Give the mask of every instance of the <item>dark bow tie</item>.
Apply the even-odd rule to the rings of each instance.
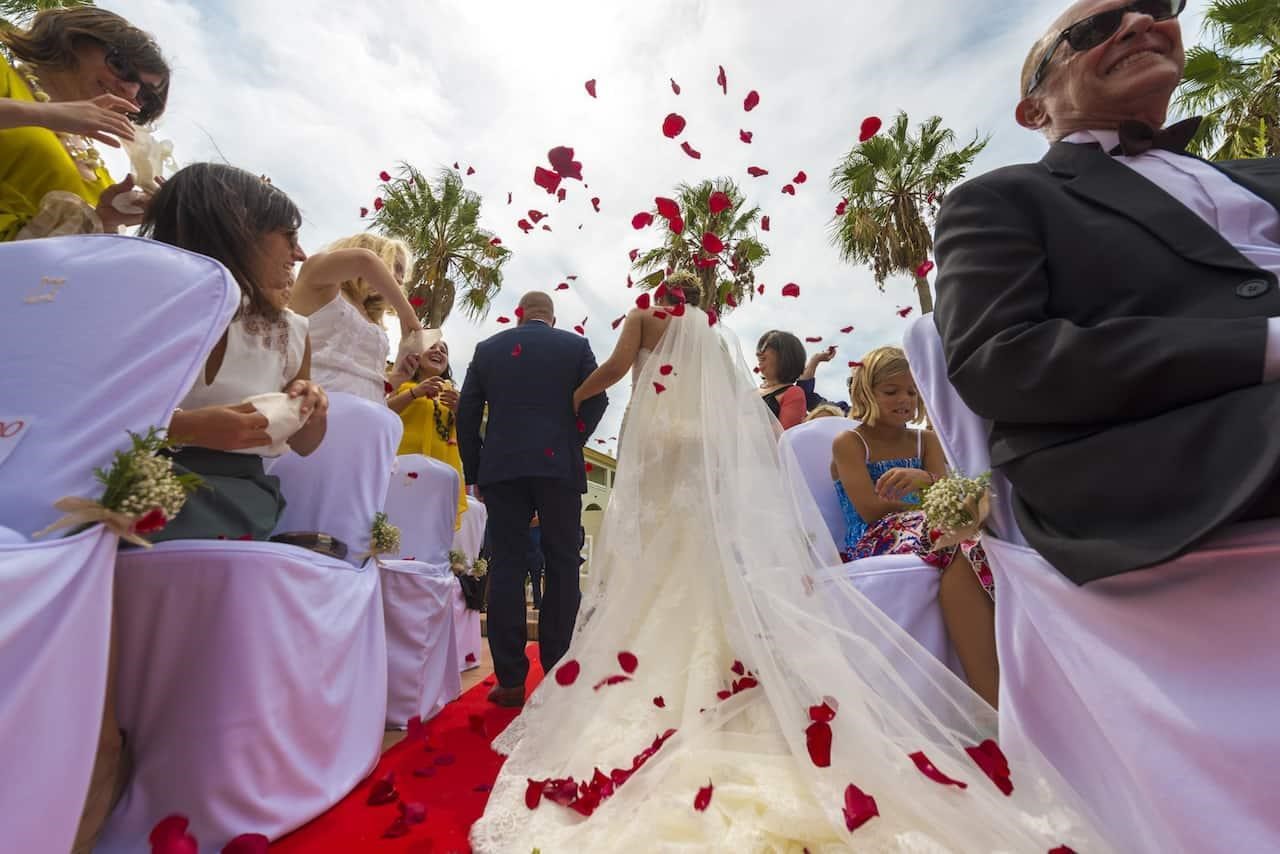
[[[1118,128],[1119,144],[1108,152],[1113,156],[1119,155],[1136,156],[1143,154],[1154,148],[1181,154],[1186,154],[1186,148],[1198,129],[1202,121],[1202,117],[1192,117],[1158,131],[1143,122],[1130,120],[1121,123]]]

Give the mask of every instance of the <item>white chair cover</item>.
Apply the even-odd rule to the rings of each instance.
[[[1231,852],[1280,850],[1280,813],[1275,792],[1280,791],[1280,737],[1272,711],[1280,702],[1280,624],[1273,613],[1280,596],[1280,525],[1271,520],[1226,528],[1193,552],[1160,566],[1075,586],[1022,541],[1011,513],[1011,494],[1006,486],[988,523],[1001,534],[982,537],[996,582],[996,629],[1001,668],[999,721],[1002,747],[1012,762],[1034,747],[1054,764],[1094,813],[1097,823],[1118,851]],[[969,411],[949,385],[933,318],[918,319],[907,333],[909,359],[953,466],[971,474],[989,469],[985,425]]]
[[[454,612],[456,599],[461,598],[461,587],[450,569],[449,552],[454,539],[459,485],[458,473],[451,466],[419,454],[398,456],[384,507],[391,522],[401,529],[401,560],[383,560],[383,597],[388,639],[388,694],[387,725],[402,727],[415,715],[427,720],[461,692],[460,661]]]
[[[32,544],[29,535],[61,516],[52,503],[63,496],[99,497],[102,490],[93,468],[109,466],[115,451],[129,448],[128,431],[143,433],[151,426],[164,426],[233,315],[240,290],[217,262],[149,241],[96,234],[0,244],[0,290],[8,295],[0,319],[0,422],[0,524],[7,529],[0,543],[0,762],[13,784],[0,788],[0,851],[65,852],[72,846],[97,748],[107,674],[112,580],[117,538],[99,525],[69,538],[61,531]]]
[[[481,631],[480,612],[468,609],[460,587],[454,602],[454,613],[460,666],[464,671],[480,666],[483,641]],[[469,561],[474,561],[482,549],[487,518],[487,510],[482,502],[471,496],[467,496],[468,511],[462,515],[461,526],[455,535],[454,549],[462,552]]]
[[[282,491],[287,503],[275,532],[322,531],[340,539],[348,546],[347,563],[360,566],[369,552],[373,516],[384,504],[393,460],[403,431],[403,422],[388,407],[346,393],[331,393],[326,436],[318,449],[306,457],[291,452],[272,461],[268,471],[280,478]]]
[[[839,545],[845,536],[845,522],[835,493],[830,471],[832,460],[832,444],[837,436],[858,426],[859,422],[848,418],[824,417],[803,423],[783,432],[780,441],[781,448],[790,449],[791,454],[784,454],[784,460],[797,466],[817,504],[834,542]]]

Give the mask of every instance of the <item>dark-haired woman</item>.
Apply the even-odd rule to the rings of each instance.
[[[757,368],[761,381],[759,390],[760,396],[785,430],[803,422],[807,411],[805,392],[795,385],[806,365],[804,347],[796,336],[784,331],[770,330],[759,338],[756,350]]]
[[[118,147],[121,141],[134,139],[134,127],[151,123],[165,111],[171,71],[151,37],[117,15],[95,7],[40,11],[26,30],[0,30],[0,153],[0,240],[101,231],[114,232],[118,226],[139,224],[142,214],[121,211],[112,203],[134,189],[131,177],[115,184],[103,163],[95,143]]]
[[[265,539],[271,534],[285,505],[277,478],[264,474],[263,455],[280,455],[284,443],[302,456],[313,452],[325,435],[328,400],[321,388],[310,380],[310,348],[306,319],[286,309],[296,264],[306,259],[296,240],[301,214],[286,194],[250,172],[219,164],[199,163],[180,170],[158,189],[141,226],[144,235],[221,261],[241,286],[241,307],[173,417],[168,432],[183,447],[174,454],[175,467],[201,475],[206,485],[191,495],[183,509],[154,539],[206,538]],[[284,391],[286,395],[257,405],[244,402],[248,397]]]

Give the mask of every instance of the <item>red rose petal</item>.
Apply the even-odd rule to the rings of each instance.
[[[739,137],[740,141],[746,144],[751,144],[753,139],[753,132],[742,129],[739,130]]]
[[[528,217],[532,223],[536,224],[547,216],[545,213],[532,209],[528,211]]]
[[[585,82],[585,88],[588,94],[593,98],[597,98],[596,87],[596,79],[592,79]]]
[[[498,237],[493,237],[489,242],[491,246],[498,246],[502,244],[502,240]]]
[[[476,663],[477,659],[475,653],[467,653],[464,659],[465,663],[472,664]]]
[[[392,803],[400,798],[394,784],[394,772],[390,772],[373,782],[367,800],[367,805],[376,806]]]
[[[644,310],[650,309],[651,301],[650,295],[646,292],[639,295],[635,301],[637,308]]]
[[[740,660],[735,660],[730,668],[732,672],[739,676],[743,676],[746,672],[745,667]]]
[[[367,217],[369,210],[367,207],[360,207],[360,217],[362,218]]]
[[[804,340],[808,343],[817,343],[822,341],[822,336],[807,336]]]
[[[598,213],[600,210],[600,197],[591,197],[590,201],[593,207],[594,211]]]
[[[523,318],[524,314],[523,307],[517,306],[514,313],[517,318]]]
[[[710,780],[707,785],[699,789],[694,800],[694,809],[699,812],[705,811],[711,803],[713,791],[713,786]]]
[[[842,199],[837,205],[835,209],[835,216],[843,216],[847,209],[847,199]]]
[[[915,274],[917,278],[925,278],[935,267],[934,263],[930,260],[927,259],[915,269]]]
[[[510,323],[510,319],[505,316],[498,316],[495,321],[501,324],[505,324]]]
[[[634,673],[638,666],[638,658],[631,652],[624,651],[619,653],[617,657],[620,667],[624,672],[629,674]]]
[[[382,197],[376,197],[373,203],[373,206],[376,211],[380,211],[384,207],[384,203]]]
[[[688,141],[686,141],[681,143],[682,150],[690,157],[694,159],[701,159],[701,153],[693,148]]]
[[[664,120],[662,126],[662,131],[665,137],[673,139],[681,134],[686,126],[686,120],[680,115],[674,112],[669,114]]]
[[[722,88],[723,93],[727,95],[727,77],[723,65],[718,66],[718,72],[716,80],[717,84]]]
[[[386,171],[384,170],[379,173],[379,179],[383,182],[389,182],[391,179],[391,175]]]
[[[967,788],[967,784],[949,777],[941,772],[927,757],[923,752],[917,751],[908,756],[924,776],[942,785],[951,785],[963,789]]]
[[[1063,845],[1050,850],[1047,854],[1077,854],[1074,850],[1067,846]]]
[[[669,309],[669,314],[674,317],[682,317],[685,313],[685,307],[684,303],[680,303]]]
[[[714,326],[718,321],[718,316],[717,312],[713,309],[707,309],[706,312],[708,319],[708,326]]]
[[[726,193],[719,191],[715,191],[709,196],[708,205],[710,211],[713,215],[718,214],[730,207],[731,201]]]
[[[157,507],[151,509],[134,523],[132,527],[133,531],[139,534],[153,533],[164,528],[168,520],[163,510]]]
[[[792,184],[788,183],[782,187],[781,192],[784,194],[795,195],[795,189]]]
[[[635,261],[639,253],[639,249],[634,248],[629,251],[629,257],[631,261]]]
[[[807,180],[807,174],[803,171],[799,171],[793,179],[793,182],[797,184],[804,184]]]
[[[785,284],[781,290],[782,297],[799,297],[800,293],[800,287],[794,283]]]
[[[625,315],[620,316],[613,321],[612,320],[611,327],[616,330],[621,323],[622,323],[625,318]]]
[[[583,325],[575,325],[573,328],[576,333],[580,335],[585,335],[585,331]]]
[[[681,88],[676,82],[673,78],[670,78],[670,83],[672,91],[676,95],[681,95]]]
[[[410,834],[410,827],[407,821],[402,817],[396,819],[382,834],[383,838],[399,838]]]
[[[508,199],[507,203],[508,205],[512,204],[512,193],[508,191]]]
[[[656,393],[660,394],[666,390],[666,387],[662,384],[657,382],[653,382],[653,386]]]
[[[414,307],[420,307],[425,304],[425,299],[419,296],[414,296],[409,299],[410,304]]]
[[[652,215],[646,211],[638,212],[633,218],[631,222],[634,229],[639,230],[649,226],[653,221]]]
[[[721,239],[715,234],[711,232],[705,232],[701,240],[701,245],[704,251],[714,254],[718,254],[724,250],[724,245]]]
[[[846,334],[852,332],[855,328],[852,326],[841,327],[840,332]]]
[[[576,418],[576,424],[577,430],[581,433],[586,432],[586,426],[585,421],[581,418]]]
[[[556,285],[555,291],[559,291],[568,290],[569,286],[566,282],[562,282]]]
[[[992,781],[1001,792],[1007,796],[1011,795],[1014,788],[1010,776],[1010,769],[1006,758],[995,741],[988,739],[977,746],[965,748],[966,752]]]
[[[913,308],[911,305],[906,307],[901,307],[897,309],[897,313],[899,317],[905,318],[912,312]]]
[[[661,375],[666,376],[670,375],[673,370],[673,366],[669,364],[665,364],[659,367],[659,371]]]
[[[566,197],[566,188],[562,187],[557,190],[556,195],[558,203],[564,201]]]
[[[544,787],[547,781],[538,781],[527,777],[527,784],[525,796],[525,803],[527,808],[531,810],[537,808],[540,804],[543,793]]]
[[[882,126],[882,122],[879,117],[871,116],[866,118],[861,122],[858,141],[862,143],[866,141],[878,133]]]
[[[816,767],[825,768],[830,766],[831,757],[832,731],[830,724],[823,721],[811,723],[805,730],[807,748],[811,760]]]
[[[553,169],[561,178],[569,178],[582,180],[582,164],[574,159],[574,148],[565,146],[557,146],[548,152],[547,158]]]
[[[848,361],[848,367],[853,368],[860,367],[864,364],[860,361]]]
[[[270,842],[267,836],[257,833],[238,835],[227,843],[221,850],[221,854],[266,854],[269,849]]]
[[[533,180],[536,185],[542,188],[549,194],[554,194],[559,186],[562,176],[556,172],[537,166],[535,169]]]
[[[418,479],[420,473],[414,472],[409,472],[405,475],[410,479]]]
[[[541,229],[548,232],[551,232],[552,230],[550,226],[546,224],[542,224],[544,225],[541,225]]]
[[[555,457],[555,451],[551,448],[544,448],[544,455],[549,458]]]
[[[655,197],[655,207],[659,215],[669,220],[675,218],[681,218],[681,211],[678,203],[673,199],[666,197]]]
[[[624,675],[615,674],[607,677],[594,685],[593,690],[598,690],[602,687],[611,686],[631,681],[631,677]]]
[[[749,112],[755,108],[760,103],[760,96],[756,90],[751,90],[745,98],[743,106],[745,111]]]
[[[674,234],[678,235],[682,233],[685,227],[685,221],[680,217],[674,217],[668,220],[668,229]]]
[[[426,808],[424,804],[417,802],[406,803],[401,802],[398,806],[401,816],[408,824],[413,825],[424,823],[426,819]]]
[[[653,698],[653,703],[656,707],[661,708],[666,708],[665,699],[661,696],[657,696]]]
[[[526,219],[523,218],[517,221],[517,226],[526,234],[533,229],[534,226]]]
[[[473,167],[469,166],[467,169],[465,174],[469,176],[474,175],[476,171]]]
[[[732,292],[726,293],[725,300],[726,304],[730,307],[737,307],[738,303],[736,296]]]
[[[156,824],[149,835],[149,840],[153,854],[198,854],[198,844],[196,839],[186,832],[190,822],[185,816],[172,815],[163,819]]]
[[[770,231],[770,218],[767,214],[761,218],[761,229],[764,231]]]
[[[560,665],[555,671],[555,679],[557,683],[562,686],[570,686],[575,682],[579,675],[581,667],[579,663],[575,660],[569,660]]]
[[[866,794],[855,785],[849,784],[845,791],[843,813],[848,831],[853,832],[872,818],[879,815],[877,806],[874,798]]]

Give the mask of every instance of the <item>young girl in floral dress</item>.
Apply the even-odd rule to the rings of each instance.
[[[994,633],[993,581],[982,547],[975,539],[936,549],[924,514],[919,508],[919,491],[946,475],[946,460],[935,433],[907,426],[924,420],[924,409],[904,352],[898,347],[880,347],[868,353],[853,368],[849,382],[851,406],[850,417],[862,423],[833,441],[832,479],[846,523],[846,534],[840,549],[846,562],[884,554],[914,554],[941,572],[939,600],[947,630],[972,689],[992,705],[997,704],[998,674]]]

